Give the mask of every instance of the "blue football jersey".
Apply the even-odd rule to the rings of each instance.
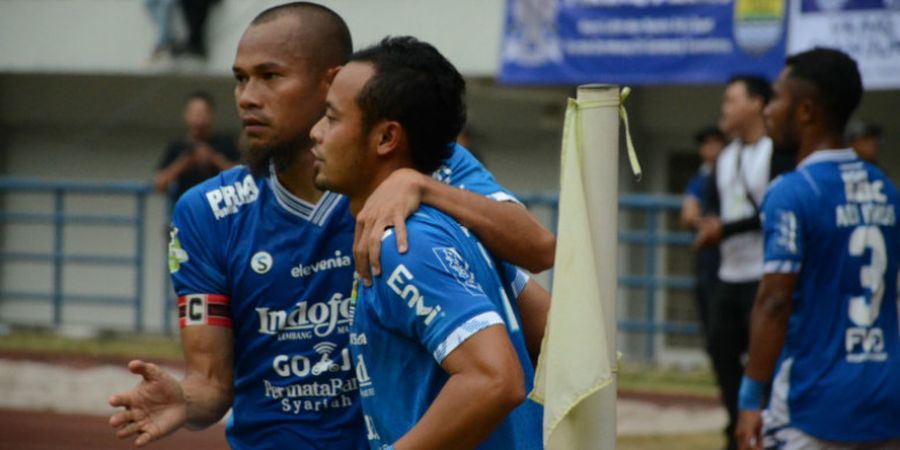
[[[178,202],[173,215],[170,268],[180,303],[189,309],[181,324],[204,323],[229,326],[211,319],[230,320],[234,335],[234,397],[232,415],[225,434],[234,449],[293,448],[326,449],[365,449],[357,387],[347,346],[349,334],[349,302],[353,276],[352,241],[355,224],[343,196],[326,192],[315,206],[291,195],[273,176],[255,180],[244,167],[236,167],[193,188]],[[216,314],[211,301],[228,308],[223,314]],[[202,317],[203,301],[209,302],[206,317]]]
[[[783,175],[770,187],[762,206],[765,240],[765,273],[796,273],[798,277],[786,338],[773,382],[772,394],[766,414],[767,429],[791,426],[820,439],[836,441],[869,441],[900,437],[900,330],[898,326],[898,258],[900,254],[896,216],[899,199],[895,186],[878,168],[859,159],[852,150],[817,151],[805,159],[795,171]]]
[[[326,192],[316,206],[290,194],[273,175],[255,180],[244,167],[235,167],[189,190],[175,206],[170,234],[169,263],[174,286],[179,297],[181,326],[200,324],[233,327],[234,337],[234,403],[226,434],[232,448],[274,449],[289,448],[330,449],[340,450],[368,448],[348,346],[349,300],[353,276],[352,246],[354,225],[345,197]],[[509,192],[498,186],[489,172],[462,147],[456,145],[453,155],[434,177],[496,199],[515,201]],[[508,289],[515,298],[528,280],[525,274],[505,262],[502,270]]]
[[[382,242],[382,274],[374,279],[372,287],[360,287],[356,298],[351,331],[351,343],[371,448],[382,449],[399,439],[419,421],[450,377],[439,364],[468,338],[489,326],[504,323],[524,371],[526,392],[532,389],[533,369],[525,345],[518,308],[510,299],[493,260],[473,235],[439,211],[423,205],[406,223],[411,247],[404,255],[397,252],[395,238],[391,232]],[[514,410],[480,448],[491,449],[522,449],[541,448],[542,410],[535,402],[527,400]]]

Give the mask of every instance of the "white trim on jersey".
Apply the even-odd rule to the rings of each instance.
[[[468,320],[451,332],[443,342],[439,344],[433,354],[434,358],[440,364],[454,350],[466,340],[478,332],[490,326],[498,324],[504,324],[503,320],[497,312],[489,311],[480,314]]]
[[[324,224],[335,208],[342,196],[332,192],[326,191],[315,205],[309,202],[295,196],[282,186],[278,180],[275,172],[274,167],[270,166],[270,174],[268,178],[269,185],[276,199],[277,203],[281,206],[288,212],[296,216],[320,226]]]
[[[845,148],[843,149],[821,150],[816,151],[809,155],[800,162],[797,167],[798,169],[809,165],[821,162],[836,162],[849,161],[859,158],[852,148]]]
[[[512,281],[511,286],[514,298],[518,298],[519,296],[526,286],[529,280],[529,276],[522,270],[517,268],[515,280]]]
[[[777,433],[791,425],[790,420],[790,411],[788,402],[788,398],[790,389],[790,381],[793,358],[786,358],[780,365],[772,383],[770,398],[768,405],[762,414],[763,422],[763,439],[767,449],[769,447],[769,443],[774,440]]]
[[[771,260],[764,263],[764,273],[768,274],[785,273],[799,273],[802,267],[802,263],[788,260]]]
[[[522,205],[522,204],[518,199],[511,195],[505,192],[500,191],[488,195],[487,197],[499,202],[510,202]]]

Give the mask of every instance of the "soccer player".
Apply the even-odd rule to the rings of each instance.
[[[132,360],[128,369],[144,378],[133,390],[110,397],[110,404],[127,408],[109,418],[121,437],[136,436],[135,443],[139,447],[170,434],[181,427],[201,428],[217,422],[232,408],[226,434],[232,448],[358,449],[368,447],[349,350],[349,313],[353,271],[354,223],[343,196],[314,188],[310,130],[323,113],[328,85],[352,51],[349,31],[340,16],[320,5],[302,2],[270,8],[256,17],[241,38],[234,64],[236,102],[250,149],[245,158],[247,165],[230,169],[187,192],[175,208],[171,232],[169,266],[179,298],[179,312],[186,367],[185,379],[178,381],[152,364]],[[487,232],[486,247],[501,246],[514,253],[511,262],[537,261],[531,254],[546,251],[532,244],[546,241],[524,208],[512,202],[499,202],[454,187],[428,185],[423,200],[449,195],[485,217],[471,224],[476,235],[491,227],[502,229],[512,222],[520,225],[526,238]],[[455,148],[442,173],[456,186],[476,187],[502,200],[508,195],[463,148]],[[526,284],[525,276],[504,266],[511,298]],[[518,300],[531,306],[546,304],[539,295],[525,302],[530,293],[547,294],[528,281]],[[542,323],[540,316],[523,316],[522,331]]]
[[[521,333],[519,313],[506,294],[494,260],[481,246],[478,240],[456,221],[435,209],[422,205],[406,222],[410,245],[405,255],[397,252],[394,231],[389,229],[382,243],[382,275],[374,277],[371,287],[360,287],[351,304],[354,311],[350,339],[371,449],[514,449],[541,447],[541,407],[523,398],[531,386],[533,372]],[[410,37],[385,38],[380,44],[355,53],[336,77],[328,93],[326,114],[313,129],[317,187],[348,195],[351,213],[358,214],[372,192],[395,171],[413,169],[430,174],[449,154],[466,117],[463,95],[465,84],[459,73],[434,47]]]
[[[897,293],[899,248],[896,216],[900,202],[896,188],[880,169],[860,159],[843,141],[844,126],[862,97],[862,83],[855,61],[840,51],[818,48],[789,57],[774,86],[775,98],[765,111],[775,150],[795,154],[799,166],[773,183],[762,204],[765,239],[765,273],[753,307],[749,359],[739,395],[740,420],[736,433],[741,449],[900,449],[900,344]],[[772,388],[766,409],[762,414],[764,385],[771,380]]]

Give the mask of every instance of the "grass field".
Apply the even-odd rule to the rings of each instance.
[[[34,330],[19,331],[0,337],[0,354],[35,356],[93,358],[100,360],[123,360],[135,358],[176,363],[182,360],[181,346],[177,338],[157,335],[102,335],[94,338],[78,339],[60,336],[50,332]],[[716,396],[715,383],[710,373],[703,371],[664,370],[644,365],[625,365],[620,372],[619,389],[640,392],[680,395],[707,396]],[[622,450],[649,450],[653,449],[682,450],[718,450],[725,444],[719,433],[701,433],[699,434],[633,436],[619,437],[617,449]]]
[[[178,338],[158,335],[107,334],[92,338],[82,339],[69,338],[45,331],[27,330],[14,332],[5,336],[0,336],[0,352],[42,355],[67,355],[100,358],[119,358],[123,359],[140,358],[151,360],[180,361],[183,356]],[[665,370],[649,366],[625,363],[619,373],[619,387],[623,390],[669,394],[709,396],[714,397],[717,391],[712,374],[706,371]]]

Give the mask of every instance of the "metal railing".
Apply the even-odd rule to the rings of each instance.
[[[693,233],[668,231],[661,226],[661,215],[680,210],[682,197],[670,195],[650,194],[623,194],[618,199],[619,212],[630,215],[633,222],[643,222],[642,229],[622,230],[621,224],[618,236],[619,246],[642,246],[644,273],[624,273],[621,269],[618,278],[619,288],[641,289],[643,296],[643,317],[630,317],[619,314],[618,324],[620,332],[645,334],[643,356],[645,360],[653,360],[657,352],[655,336],[660,333],[669,333],[695,335],[700,331],[697,323],[659,320],[657,316],[660,291],[665,289],[684,290],[693,289],[695,282],[693,277],[673,276],[661,272],[659,267],[660,253],[665,247],[689,247],[693,241]],[[556,233],[555,227],[558,221],[558,196],[545,194],[520,195],[520,200],[530,209],[537,207],[544,207],[550,210],[552,232]]]
[[[133,307],[133,331],[144,330],[144,268],[149,262],[143,245],[147,219],[147,198],[153,192],[148,183],[132,182],[110,183],[48,181],[0,176],[0,194],[6,203],[12,193],[37,193],[52,196],[52,212],[8,211],[5,205],[0,214],[0,226],[15,224],[49,224],[52,228],[52,250],[48,252],[34,251],[8,251],[6,242],[0,250],[0,263],[23,262],[49,264],[52,269],[52,279],[46,281],[50,291],[18,291],[0,290],[0,301],[50,301],[52,305],[52,324],[57,327],[64,322],[63,305],[83,303]],[[655,336],[661,333],[697,334],[699,330],[696,323],[662,320],[658,319],[658,302],[661,290],[670,289],[681,290],[692,289],[694,278],[667,275],[659,269],[660,253],[668,247],[689,246],[692,240],[691,233],[663,231],[661,216],[680,209],[681,197],[650,194],[626,194],[619,197],[620,212],[631,216],[629,222],[642,222],[642,228],[619,231],[619,244],[643,259],[644,273],[620,273],[618,278],[619,288],[637,289],[642,292],[643,305],[641,317],[619,316],[620,332],[644,334],[643,357],[651,361],[657,353]],[[133,269],[134,279],[130,295],[70,294],[63,287],[64,269],[69,265],[79,265],[129,267]],[[84,225],[102,227],[123,227],[133,230],[135,236],[132,254],[114,256],[66,251],[64,228],[72,225]],[[67,211],[66,200],[71,194],[112,195],[133,198],[133,214],[80,214]],[[531,209],[545,209],[549,216],[546,221],[554,231],[558,216],[558,196],[545,194],[530,194],[519,197]],[[170,330],[171,287],[167,286],[159,299],[152,300],[163,305],[163,330]]]
[[[148,183],[130,182],[105,183],[70,181],[50,181],[11,177],[0,177],[0,194],[4,195],[4,206],[0,214],[0,225],[5,226],[14,224],[25,225],[42,224],[51,226],[52,251],[7,251],[6,242],[0,252],[0,262],[6,264],[12,262],[50,264],[53,278],[49,281],[49,291],[26,291],[0,290],[0,301],[48,301],[52,303],[52,322],[55,327],[64,323],[63,310],[64,304],[96,304],[118,306],[129,306],[133,308],[133,329],[138,332],[143,330],[143,296],[145,255],[144,248],[144,231],[146,223],[146,198],[152,191]],[[78,294],[67,293],[63,284],[64,268],[69,265],[78,265],[114,267],[132,267],[134,274],[133,289],[130,295]],[[128,228],[134,231],[133,253],[126,255],[110,255],[65,251],[65,228],[73,225]],[[130,215],[108,214],[82,214],[67,212],[66,199],[74,194],[128,196],[134,199],[134,212]],[[10,199],[5,197],[11,193],[34,193],[52,196],[52,212],[8,211],[6,204]]]

